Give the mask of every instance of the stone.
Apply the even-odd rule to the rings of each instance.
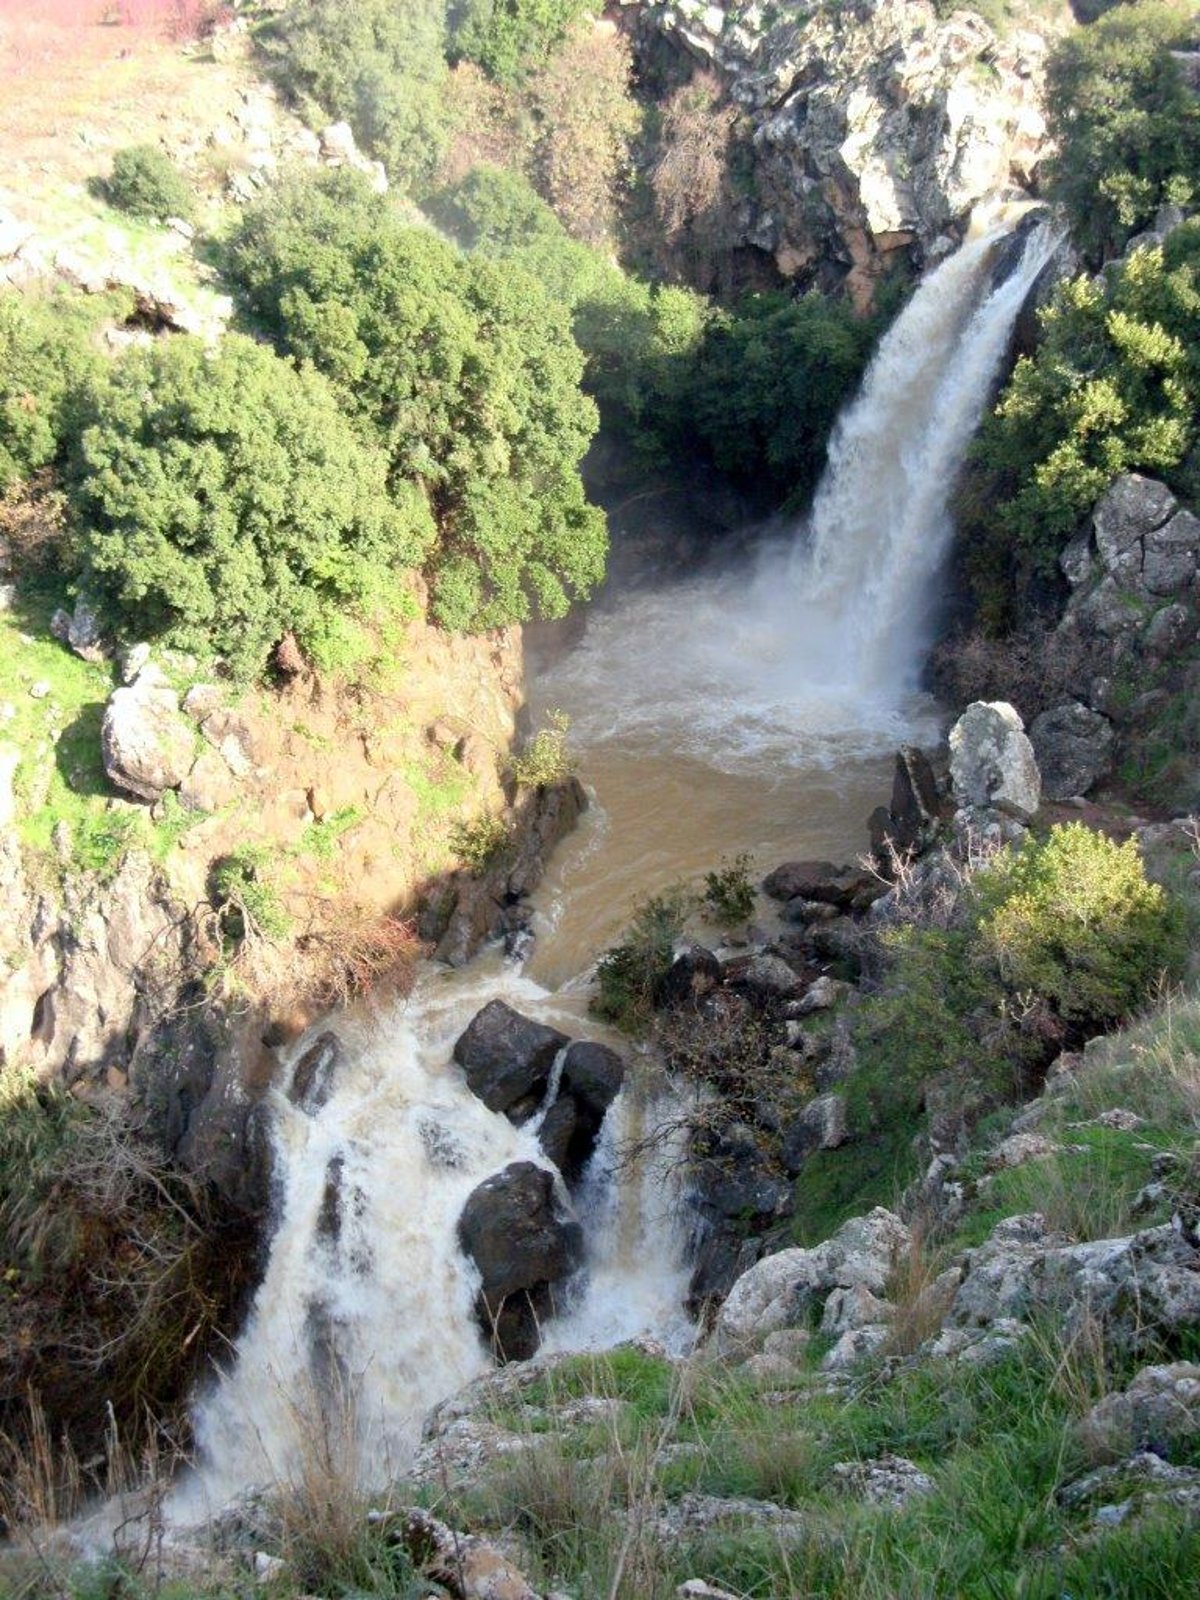
[[[103,632],[98,614],[82,595],[77,598],[66,631],[66,641],[75,654],[90,662],[97,662],[104,659]]]
[[[1197,628],[1197,614],[1189,607],[1179,602],[1175,602],[1157,611],[1142,634],[1141,645],[1144,655],[1167,661],[1195,639]]]
[[[1017,1167],[1030,1161],[1043,1159],[1056,1153],[1060,1147],[1053,1141],[1034,1132],[1014,1132],[988,1153],[986,1160],[987,1171],[992,1173]]]
[[[215,749],[202,750],[178,790],[181,804],[190,811],[213,814],[234,801],[239,793],[239,785],[222,757]]]
[[[953,788],[960,806],[992,808],[1023,823],[1030,821],[1040,808],[1041,782],[1034,752],[1016,708],[1005,702],[973,702],[955,722],[949,737]]]
[[[781,1329],[805,1326],[834,1289],[862,1286],[881,1296],[895,1261],[910,1244],[909,1228],[894,1214],[879,1206],[865,1216],[849,1219],[830,1239],[811,1249],[791,1248],[766,1257],[735,1281],[717,1319],[714,1336],[718,1350],[736,1351],[756,1348],[767,1335]]]
[[[1089,582],[1095,569],[1095,559],[1090,528],[1077,535],[1068,543],[1059,556],[1059,566],[1072,589],[1078,589]]]
[[[1140,542],[1145,536],[1163,525],[1177,508],[1175,497],[1165,485],[1137,474],[1124,474],[1115,480],[1099,501],[1092,515],[1096,547],[1107,570],[1119,580],[1126,582],[1140,574],[1142,557]]]
[[[144,672],[134,684],[116,689],[108,701],[101,728],[101,749],[106,773],[113,784],[145,801],[156,801],[168,790],[178,788],[189,774],[195,758],[195,740],[192,726],[179,712],[177,694],[167,686],[144,682]]]
[[[797,1003],[796,1011],[799,1017],[831,1009],[838,1004],[848,995],[853,992],[852,985],[823,974],[807,988]]]
[[[1200,1365],[1184,1361],[1142,1368],[1126,1389],[1107,1396],[1091,1409],[1079,1427],[1084,1442],[1091,1452],[1112,1458],[1147,1449],[1167,1458],[1200,1437]]]
[[[337,1072],[343,1060],[343,1052],[337,1035],[328,1030],[321,1033],[295,1061],[287,1097],[308,1114],[313,1115],[327,1104],[334,1090]]]
[[[580,1177],[593,1153],[600,1130],[608,1110],[622,1088],[626,1070],[624,1061],[615,1051],[604,1045],[588,1041],[578,1041],[569,1045],[563,1058],[558,1101],[569,1100],[575,1108],[574,1124],[565,1162],[556,1163],[572,1179]]]
[[[753,993],[768,997],[788,997],[796,995],[801,987],[801,980],[795,970],[783,959],[770,953],[762,953],[751,958],[736,970],[736,982]]]
[[[872,1505],[900,1509],[913,1500],[933,1493],[936,1486],[933,1479],[908,1458],[887,1454],[872,1459],[834,1464],[831,1470],[836,1481],[850,1493]]]
[[[896,755],[890,806],[875,809],[869,824],[873,852],[880,862],[887,865],[894,855],[904,856],[920,852],[931,843],[937,825],[939,806],[936,778],[927,756],[916,746],[902,745]]]
[[[545,1090],[557,1055],[569,1042],[567,1035],[523,1016],[502,1001],[494,999],[477,1014],[454,1045],[453,1059],[463,1068],[469,1088],[494,1112],[507,1112],[532,1094],[540,1095]]]
[[[859,893],[876,885],[874,877],[864,870],[845,866],[839,867],[829,862],[805,860],[785,863],[774,870],[763,880],[763,892],[775,900],[788,901],[798,898],[830,904],[848,910]]]
[[[754,1128],[744,1123],[734,1123],[712,1136],[703,1155],[693,1162],[691,1204],[724,1218],[741,1220],[751,1217],[767,1219],[781,1214],[791,1201],[791,1186],[775,1171],[770,1155]]]
[[[385,1525],[391,1542],[402,1547],[417,1570],[457,1600],[542,1600],[517,1567],[492,1544],[478,1536],[456,1532],[424,1509],[410,1508],[398,1513],[374,1513],[370,1514]]]
[[[836,1093],[827,1093],[816,1097],[807,1104],[799,1115],[785,1128],[781,1144],[781,1158],[787,1171],[793,1175],[799,1172],[804,1162],[813,1151],[835,1149],[846,1143],[849,1137],[847,1111],[845,1097]]]
[[[1052,800],[1063,800],[1087,794],[1111,769],[1115,739],[1114,729],[1108,719],[1077,701],[1071,700],[1052,707],[1037,717],[1030,726],[1029,737],[1041,776],[1043,797]]]
[[[223,703],[223,693],[216,685],[199,683],[192,685],[185,694],[182,703],[182,710],[198,722],[202,722],[218,710]]]
[[[529,1161],[513,1163],[484,1181],[469,1196],[458,1223],[459,1245],[481,1272],[475,1315],[499,1360],[528,1359],[540,1343],[539,1326],[555,1311],[555,1290],[576,1270],[582,1256],[582,1229],[558,1202],[552,1172]]]
[[[1200,1513],[1200,1468],[1173,1465],[1152,1451],[1139,1451],[1121,1461],[1103,1466],[1061,1487],[1056,1497],[1061,1505],[1073,1510],[1098,1502],[1108,1502],[1101,1508],[1110,1511],[1109,1517],[1097,1521],[1124,1521],[1131,1511],[1170,1506],[1194,1516]],[[1119,1508],[1122,1514],[1114,1518],[1111,1513]]]
[[[1167,597],[1189,590],[1195,582],[1200,554],[1200,520],[1188,510],[1180,510],[1164,525],[1146,534],[1143,541],[1144,551],[1142,573],[1143,586],[1152,594]]]
[[[677,1587],[676,1592],[677,1600],[739,1600],[733,1595],[729,1591],[718,1588],[701,1579],[688,1579]]]
[[[723,980],[723,969],[716,955],[701,945],[692,945],[677,955],[664,981],[661,1003],[666,1007],[675,1008],[693,1005],[720,986]]]
[[[150,661],[151,645],[144,641],[130,645],[119,650],[117,658],[119,674],[124,685],[132,685]]]

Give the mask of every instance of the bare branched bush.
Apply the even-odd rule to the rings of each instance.
[[[977,628],[944,641],[933,652],[931,668],[935,682],[953,703],[964,705],[977,700],[1006,700],[1014,705],[1026,723],[1065,698],[1076,698],[1096,670],[1093,649],[1080,633],[1058,629],[1041,620],[1028,623],[1020,632],[1000,640]]]

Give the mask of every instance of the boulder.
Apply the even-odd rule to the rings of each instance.
[[[693,1164],[691,1202],[703,1211],[713,1212],[726,1219],[746,1220],[752,1218],[764,1220],[783,1214],[791,1202],[791,1186],[775,1169],[771,1159],[754,1129],[745,1123],[735,1123],[711,1137],[705,1153]]]
[[[1200,520],[1188,510],[1180,510],[1162,526],[1144,535],[1142,578],[1143,585],[1152,595],[1168,597],[1190,590],[1195,582],[1200,556]]]
[[[157,801],[168,790],[178,788],[187,776],[195,758],[195,740],[192,727],[179,711],[178,697],[170,687],[143,673],[132,685],[116,689],[110,697],[101,726],[101,750],[106,773],[114,785],[146,801]]]
[[[493,1000],[476,1015],[454,1045],[453,1058],[463,1069],[470,1089],[493,1111],[507,1113],[531,1095],[539,1095],[545,1091],[557,1053],[570,1042],[565,1034],[523,1016],[501,1000]]]
[[[884,863],[889,861],[893,852],[900,855],[916,853],[928,846],[936,829],[939,805],[936,780],[929,760],[917,746],[902,745],[896,755],[890,807],[878,807],[869,820],[872,848],[877,859]]]
[[[287,1097],[308,1114],[313,1115],[329,1101],[334,1089],[336,1076],[343,1059],[341,1044],[336,1034],[327,1030],[320,1034],[295,1062]]]
[[[482,1279],[476,1303],[477,1319],[499,1360],[525,1359],[534,1354],[540,1341],[539,1325],[555,1312],[555,1292],[581,1263],[582,1232],[577,1221],[559,1204],[552,1172],[531,1162],[517,1162],[486,1179],[469,1196],[458,1223],[459,1246],[478,1268]]]
[[[664,981],[661,1002],[666,1007],[676,1008],[694,1004],[720,986],[723,980],[723,969],[716,955],[703,946],[693,945],[679,954],[674,961]]]
[[[1016,708],[1005,702],[973,702],[958,719],[949,736],[953,790],[961,807],[992,808],[1026,823],[1037,813],[1041,798],[1041,781],[1034,752]]]
[[[859,868],[835,865],[826,861],[805,860],[785,863],[773,870],[763,881],[762,888],[769,897],[782,901],[790,901],[797,898],[829,904],[842,909],[849,909],[860,894],[877,886],[877,881],[871,873]]]
[[[838,1486],[871,1505],[900,1509],[912,1500],[933,1493],[936,1487],[933,1480],[908,1458],[886,1454],[876,1458],[859,1461],[835,1463],[831,1469]]]
[[[1109,1395],[1094,1406],[1081,1424],[1081,1434],[1090,1451],[1110,1459],[1147,1449],[1167,1458],[1200,1439],[1200,1365],[1184,1361],[1142,1368],[1127,1389]]]
[[[1142,564],[1141,540],[1148,534],[1162,526],[1177,508],[1175,497],[1165,485],[1137,474],[1125,474],[1115,480],[1099,501],[1092,515],[1096,547],[1105,566],[1114,577],[1127,583],[1140,575]]]
[[[569,1046],[564,1057],[559,1096],[569,1096],[576,1104],[581,1122],[597,1132],[609,1107],[620,1091],[625,1077],[625,1063],[615,1051],[604,1045],[588,1041],[577,1041]]]
[[[846,1103],[844,1096],[834,1093],[816,1096],[786,1128],[783,1134],[781,1156],[784,1165],[790,1174],[798,1173],[807,1157],[815,1150],[837,1149],[849,1139]]]
[[[1052,800],[1063,800],[1087,794],[1110,770],[1115,739],[1114,730],[1108,719],[1074,699],[1052,707],[1037,717],[1030,726],[1029,737],[1041,776],[1043,797]]]
[[[753,1348],[767,1335],[783,1328],[807,1326],[835,1289],[863,1287],[875,1295],[882,1295],[895,1261],[910,1244],[909,1229],[893,1213],[878,1207],[864,1217],[849,1219],[830,1239],[812,1249],[793,1248],[765,1257],[735,1282],[723,1306],[714,1330],[718,1348],[727,1352]]]

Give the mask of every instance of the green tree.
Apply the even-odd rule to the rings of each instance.
[[[794,496],[810,491],[823,469],[826,444],[837,414],[857,384],[879,328],[874,324],[855,317],[848,304],[814,293],[795,298],[780,294],[751,296],[732,312],[722,312],[711,322],[699,352],[695,388],[695,425],[719,468],[747,482],[765,481],[780,494]]]
[[[598,8],[598,0],[457,0],[452,5],[451,54],[457,59],[473,60],[493,77],[505,83],[518,83],[550,55],[572,25],[580,16],[593,14]]]
[[[181,172],[166,152],[154,145],[136,145],[119,150],[114,154],[111,175],[103,186],[104,195],[113,206],[133,216],[161,221],[173,217],[187,219],[193,212],[192,194]]]
[[[42,294],[26,294],[11,290],[0,293],[0,494],[17,480],[55,461],[72,429],[70,418],[81,391],[101,369],[103,358],[95,334],[104,313],[113,311],[113,301],[97,300],[63,290]]]
[[[1049,124],[1060,150],[1050,169],[1050,191],[1069,211],[1076,236],[1096,259],[1114,252],[1131,233],[1146,225],[1164,200],[1188,205],[1200,189],[1200,101],[1185,83],[1171,50],[1195,48],[1200,41],[1200,23],[1193,0],[1139,0],[1115,7],[1090,26],[1072,32],[1058,42],[1050,58],[1046,100]]]
[[[434,512],[439,536],[429,562],[434,616],[447,627],[480,629],[526,618],[534,611],[560,616],[602,578],[607,540],[602,514],[585,500],[577,467],[597,425],[595,406],[580,392],[583,358],[571,335],[567,314],[527,272],[474,255],[464,256],[429,230],[409,228],[353,174],[336,172],[291,183],[247,214],[231,250],[232,269],[254,311],[284,351],[314,364],[337,384],[345,404],[385,446],[393,488],[418,484]]]
[[[311,370],[297,370],[249,338],[231,335],[212,353],[197,339],[180,336],[125,355],[93,390],[88,421],[72,452],[67,479],[78,564],[89,591],[131,632],[203,654],[218,652],[240,677],[261,671],[271,647],[289,630],[318,665],[332,666],[351,658],[359,641],[353,621],[398,594],[398,572],[420,562],[433,531],[421,497],[388,498],[383,457],[361,442],[324,379]]]
[[[403,188],[420,188],[432,175],[450,134],[453,116],[444,96],[446,81],[446,0],[298,0],[263,34],[263,46],[288,90],[302,104],[311,104],[313,117],[330,114],[351,123],[363,147],[383,161],[392,180]]]
[[[979,498],[984,508],[972,531],[991,549],[993,565],[1002,553],[995,547],[1016,538],[1018,555],[1047,571],[1087,510],[1119,473],[1136,469],[1173,477],[1196,440],[1200,415],[1200,223],[1190,222],[1175,232],[1162,248],[1140,250],[1099,280],[1081,277],[1062,285],[1041,318],[1041,339],[1034,355],[1020,360],[993,416],[986,421],[976,452],[990,474]]]

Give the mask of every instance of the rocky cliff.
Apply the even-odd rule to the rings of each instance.
[[[625,0],[623,9],[646,50],[661,39],[717,75],[746,120],[753,156],[753,192],[743,198],[735,242],[768,252],[784,277],[829,285],[844,278],[861,302],[899,251],[921,265],[950,249],[964,231],[973,207],[983,200],[1036,193],[1038,168],[1048,146],[1041,103],[1047,42],[1045,31],[1014,27],[1002,37],[973,10],[945,11],[924,0],[817,0],[812,4],[704,4],[699,0]]]

